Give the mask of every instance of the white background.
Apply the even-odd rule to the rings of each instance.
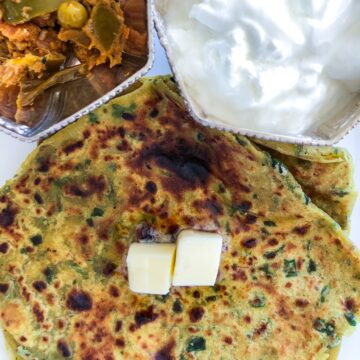
[[[31,144],[23,143],[4,134],[0,133],[0,187],[4,184],[6,180],[12,178],[23,161],[35,146],[35,144]],[[353,156],[355,165],[355,176],[358,190],[360,187],[360,125],[350,133],[339,145],[346,147],[350,151]],[[339,360],[356,360],[360,359],[360,324],[353,335],[344,339],[341,349]],[[149,75],[166,74],[170,72],[166,58],[162,49],[156,40],[156,61]],[[360,248],[360,197],[354,209],[352,220],[351,240]],[[6,353],[4,342],[0,335],[0,360],[7,360],[11,358]]]

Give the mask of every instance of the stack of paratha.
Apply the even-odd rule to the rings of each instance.
[[[87,116],[41,143],[26,161],[16,177],[1,190],[0,202],[0,320],[12,347],[19,359],[157,359],[263,359],[326,359],[331,349],[337,347],[343,335],[355,326],[360,310],[360,257],[333,216],[345,229],[354,196],[350,159],[343,151],[326,149],[326,157],[337,158],[336,162],[321,162],[311,156],[312,149],[302,148],[302,156],[275,147],[276,154],[264,151],[247,138],[201,126],[190,118],[173,82],[167,76],[140,81],[130,92]],[[224,235],[224,245],[217,284],[213,287],[172,288],[168,296],[137,295],[129,290],[125,261],[129,244],[138,241],[174,242],[178,231],[187,228],[215,231]],[[345,181],[329,170],[329,166],[338,166]]]

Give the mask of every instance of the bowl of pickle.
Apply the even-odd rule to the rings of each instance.
[[[153,61],[152,26],[149,1],[142,0],[2,0],[0,4],[0,129],[24,141],[35,141],[46,137],[93,110],[121,92],[137,80],[149,70]]]

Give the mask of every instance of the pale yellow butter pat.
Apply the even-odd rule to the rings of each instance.
[[[176,244],[170,244],[138,243],[134,243],[130,247],[127,259],[129,285],[130,289],[134,292],[146,294],[155,294],[164,295],[168,293],[171,285],[175,258]]]
[[[215,284],[218,272],[220,262],[222,245],[222,238],[220,235],[213,233],[189,230],[185,230],[180,233],[177,240],[177,253],[174,273],[173,284],[175,286],[212,286]]]

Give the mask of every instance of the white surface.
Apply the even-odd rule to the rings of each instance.
[[[34,144],[28,144],[22,143],[6,135],[0,133],[0,187],[4,184],[6,180],[11,178],[15,173],[25,158],[35,146]],[[355,166],[355,176],[358,189],[360,190],[360,125],[338,145],[346,147],[353,155]],[[360,325],[351,337],[346,337],[343,342],[340,355],[339,360],[359,360]],[[153,68],[149,75],[162,74],[168,74],[169,68],[164,53],[157,41],[156,46],[156,60]],[[352,225],[351,238],[354,243],[360,248],[360,198],[354,209]],[[10,360],[5,351],[5,346],[2,338],[0,335],[0,360]]]
[[[215,284],[219,268],[222,245],[222,238],[219,234],[201,231],[185,230],[180,232],[177,239],[176,261],[175,264],[173,282],[173,286],[214,286]]]

